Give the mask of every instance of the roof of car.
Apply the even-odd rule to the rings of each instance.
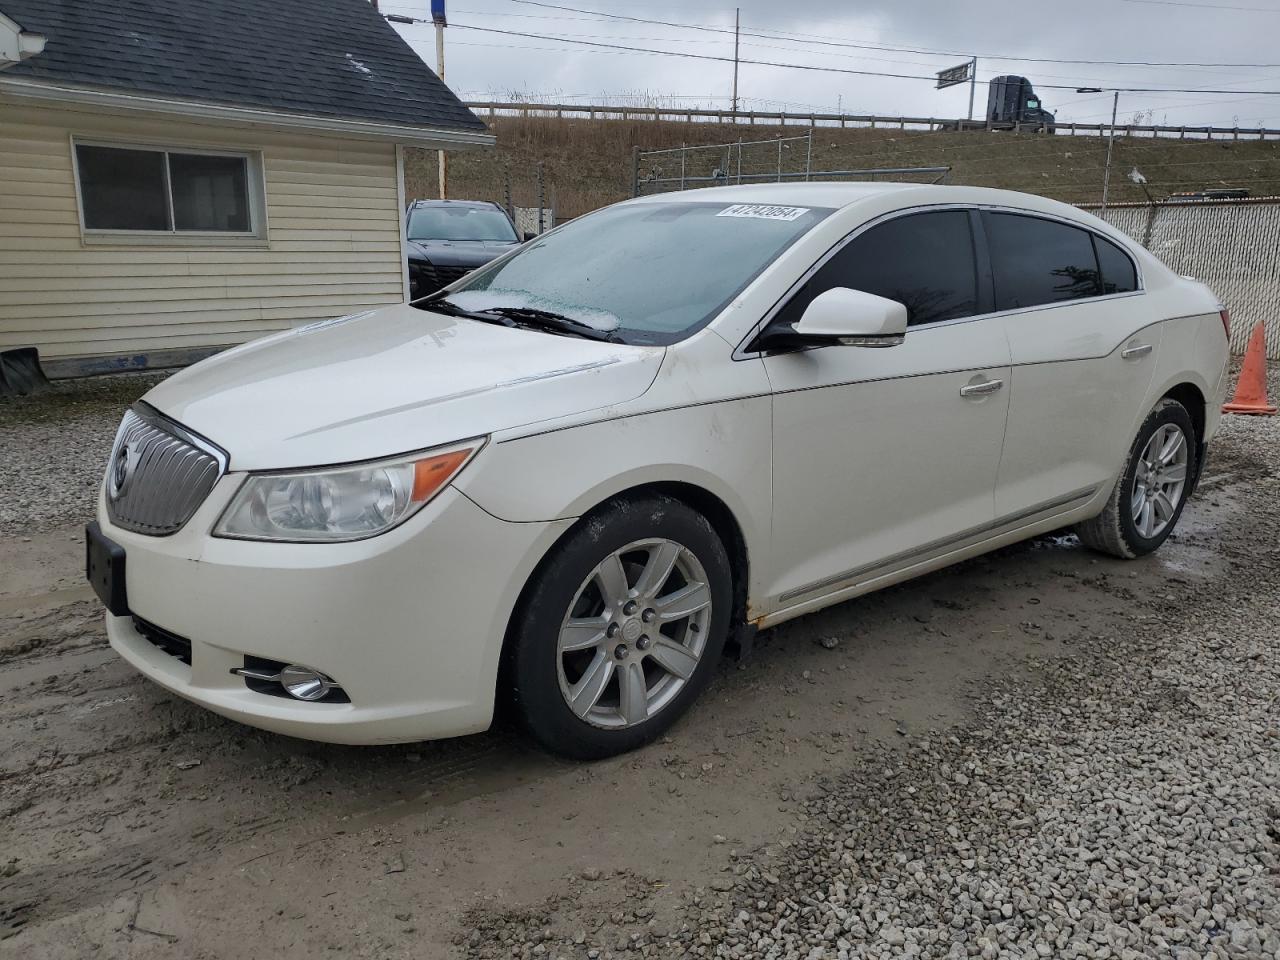
[[[502,208],[495,202],[478,200],[430,199],[414,200],[411,205],[415,207],[422,206],[449,207],[447,206],[481,208]]]
[[[982,187],[883,181],[863,182],[810,181],[806,182],[732,185],[658,194],[640,198],[640,201],[693,202],[703,201],[839,208],[889,194],[901,194],[904,204],[959,203],[999,205],[1051,213],[1069,210],[1079,217],[1084,212],[1054,200],[1030,194]]]
[[[0,0],[0,9],[27,30],[47,36],[45,51],[3,71],[6,79],[153,96],[322,117],[435,129],[483,132],[486,126],[446,87],[368,1],[357,0],[113,0]]]

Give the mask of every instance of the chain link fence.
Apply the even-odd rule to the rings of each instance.
[[[1265,325],[1268,359],[1280,359],[1280,197],[1244,200],[1112,205],[1105,209],[1081,205],[1149,249],[1175,272],[1201,280],[1212,288],[1232,312],[1232,352],[1242,354],[1252,329],[1260,320]]]
[[[917,179],[927,183],[946,182],[950,166],[815,169],[813,130],[804,135],[748,141],[693,145],[683,144],[679,147],[645,150],[634,147],[631,179],[632,197],[687,189],[748,183],[891,178],[897,180]]]

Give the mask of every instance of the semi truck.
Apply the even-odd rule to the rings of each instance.
[[[1029,80],[1023,76],[1003,75],[990,80],[986,118],[988,127],[1000,129],[1029,127],[1052,132],[1056,115],[1044,109]]]
[[[1025,130],[1054,132],[1055,115],[1043,107],[1029,80],[1025,77],[1013,75],[1003,75],[993,78],[989,83],[987,111],[985,119],[951,121],[942,125],[942,130]]]

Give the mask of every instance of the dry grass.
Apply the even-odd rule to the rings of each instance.
[[[738,126],[702,123],[534,118],[499,118],[491,125],[498,138],[497,150],[450,153],[450,195],[504,202],[508,174],[515,205],[536,206],[538,164],[544,168],[544,205],[556,208],[561,218],[572,217],[630,196],[633,147],[652,149],[806,135],[807,127]],[[1094,203],[1100,198],[1106,143],[1104,139],[1000,132],[932,133],[880,128],[841,129],[819,127],[814,134],[812,165],[814,171],[919,166],[952,166],[949,182],[1023,190],[1075,203]],[[1175,191],[1220,187],[1244,187],[1256,196],[1280,194],[1280,141],[1190,141],[1118,138],[1116,142],[1110,193],[1113,202],[1145,200],[1145,193],[1127,177],[1134,166],[1148,179],[1147,188],[1157,200]],[[407,188],[411,197],[433,197],[436,174],[435,152],[410,150],[407,159]],[[744,152],[744,171],[776,171],[776,147]],[[687,175],[708,174],[726,155],[712,150],[700,161],[687,164]],[[784,159],[784,170],[803,169],[805,145],[796,143]],[[678,175],[678,159],[665,164],[661,175]]]

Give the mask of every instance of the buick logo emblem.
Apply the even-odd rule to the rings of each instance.
[[[137,462],[137,453],[131,443],[124,443],[118,449],[112,461],[108,475],[108,495],[113,501],[119,498],[125,491],[134,472]]]

